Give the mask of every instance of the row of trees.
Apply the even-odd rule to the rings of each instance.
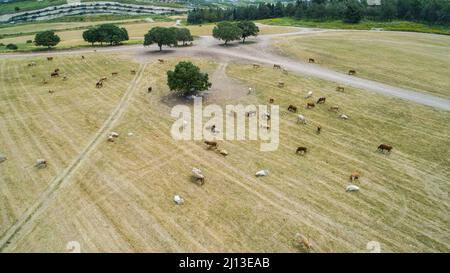
[[[187,21],[191,24],[199,24],[207,22],[215,22],[233,20],[252,20],[283,17],[293,17],[298,19],[319,20],[342,20],[349,23],[355,23],[365,18],[372,20],[387,21],[396,19],[414,21],[418,21],[433,24],[450,24],[450,0],[381,0],[381,5],[377,6],[369,6],[366,0],[313,0],[309,1],[305,0],[297,0],[288,4],[276,3],[260,3],[256,5],[230,7],[226,9],[216,8],[206,8],[194,9],[188,13]]]
[[[225,21],[217,24],[213,29],[213,37],[224,41],[225,45],[230,41],[242,39],[242,42],[245,43],[245,39],[250,36],[256,36],[259,32],[259,28],[251,21],[240,21],[236,23]]]
[[[170,46],[177,46],[178,42],[182,42],[183,46],[186,45],[186,42],[193,41],[193,37],[190,32],[190,30],[186,28],[168,27],[153,27],[144,37],[144,45],[147,46],[153,44],[157,44],[161,52],[163,45]]]
[[[84,40],[94,45],[94,43],[100,43],[102,46],[104,42],[110,45],[116,45],[128,40],[129,40],[128,32],[125,28],[121,28],[115,25],[111,24],[103,24],[98,26],[87,29],[89,30],[84,31],[82,35]]]

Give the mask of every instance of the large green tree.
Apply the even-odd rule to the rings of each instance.
[[[174,28],[160,27],[154,27],[145,35],[144,40],[144,45],[147,46],[153,44],[157,44],[161,52],[163,45],[170,46],[176,45],[177,43],[177,32]]]
[[[36,34],[34,39],[35,45],[40,46],[46,46],[49,48],[57,45],[60,41],[60,37],[53,32],[55,31],[43,31],[45,32],[40,32]]]
[[[128,32],[125,28],[121,28],[115,25],[111,24],[105,24],[95,27],[91,28],[83,32],[83,39],[86,41],[91,43],[92,45],[97,42],[104,43],[108,43],[111,45],[115,45],[119,44],[124,41],[129,40]]]
[[[347,0],[346,4],[346,8],[344,12],[344,17],[343,21],[346,23],[350,23],[353,24],[358,23],[362,20],[363,16],[363,8],[360,3],[356,0]]]
[[[225,45],[230,41],[238,40],[241,38],[243,31],[236,24],[229,22],[224,21],[226,22],[221,22],[216,25],[213,29],[213,37],[217,39],[223,40]]]
[[[181,41],[184,46],[188,41],[193,41],[193,37],[191,34],[189,29],[187,28],[176,28],[176,37],[177,41]]]
[[[242,30],[242,34],[241,37],[243,41],[243,43],[245,43],[245,39],[250,36],[257,36],[259,31],[259,29],[254,22],[250,21],[241,21],[237,23],[237,26]]]
[[[171,90],[185,96],[188,95],[194,95],[211,87],[207,73],[202,73],[199,68],[189,61],[180,61],[175,67],[174,71],[167,71],[167,83],[170,89]]]

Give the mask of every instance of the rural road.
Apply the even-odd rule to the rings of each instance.
[[[222,46],[217,40],[210,36],[202,36],[196,41],[195,46],[191,47],[178,48],[175,50],[164,50],[161,52],[150,50],[140,45],[125,46],[106,48],[95,48],[96,52],[122,52],[133,53],[137,55],[139,60],[143,62],[169,55],[181,57],[198,56],[209,56],[213,58],[225,57],[231,60],[246,61],[271,65],[275,63],[292,72],[303,74],[366,90],[411,101],[443,110],[450,111],[450,100],[431,95],[424,92],[420,92],[394,86],[337,72],[321,66],[291,59],[271,52],[270,41],[274,38],[289,36],[304,35],[323,32],[340,31],[338,30],[322,30],[303,28],[296,28],[300,31],[280,34],[262,35],[254,39],[254,43],[244,45],[236,43],[226,47]],[[52,52],[0,54],[0,58],[7,58],[71,54],[92,53],[94,49],[78,49],[72,50]]]

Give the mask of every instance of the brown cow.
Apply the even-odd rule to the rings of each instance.
[[[99,82],[102,82],[107,80],[107,77],[104,77],[100,78]]]
[[[296,113],[297,111],[297,107],[292,105],[289,105],[289,106],[287,110],[291,112]]]
[[[283,88],[285,84],[283,83],[285,82],[278,82],[277,85],[279,88]]]
[[[49,94],[53,94],[55,92],[53,90],[49,90],[48,92]]]
[[[350,75],[355,75],[356,74],[356,70],[349,70],[348,73]]]
[[[57,72],[52,72],[51,75],[51,77],[58,77],[59,75],[59,73]]]
[[[304,249],[309,252],[313,249],[313,245],[311,241],[305,236],[301,234],[296,234],[297,239],[299,246],[300,246]]]
[[[316,134],[320,134],[321,133],[321,129],[322,129],[320,125],[318,125],[317,128],[316,132],[318,133]]]
[[[44,79],[43,80],[42,84],[43,83],[44,84],[48,84],[48,81]]]
[[[315,59],[311,58],[310,57],[308,62],[311,63],[315,63]]]
[[[322,104],[326,102],[326,97],[320,97],[316,103],[318,104]]]
[[[53,59],[53,57],[47,57],[48,62],[49,61],[52,61]]]
[[[297,148],[296,153],[297,155],[300,151],[301,154],[306,154],[307,152],[307,148],[305,147],[301,147],[301,146]]]
[[[384,152],[385,150],[390,153],[393,148],[392,146],[386,144],[382,144],[380,145],[379,145],[377,150],[381,150],[381,152]]]
[[[83,54],[81,57],[84,61],[85,58]]]
[[[253,68],[256,68],[254,69],[259,68],[260,68],[260,65],[258,64],[253,64]]]
[[[277,64],[274,64],[273,67],[273,69],[281,69],[281,66]]]
[[[218,145],[216,141],[204,141],[204,143],[208,146],[208,150],[209,149],[213,148],[216,149]]]
[[[103,83],[104,82],[100,81],[96,83],[96,88],[102,88],[103,84]]]
[[[164,60],[162,59],[158,59],[158,62],[161,64],[165,63],[164,62]]]
[[[118,72],[112,72],[112,76],[117,76],[118,74]]]
[[[270,98],[269,101],[270,104],[273,104],[274,103],[274,99],[272,98]]]
[[[339,106],[331,106],[330,109],[330,111],[337,112],[339,111]]]
[[[132,75],[136,74],[136,70],[132,70],[130,71]]]
[[[152,87],[148,87],[147,92],[147,93],[151,93],[152,91]]]
[[[345,88],[341,86],[337,86],[336,91],[344,92]]]
[[[315,103],[311,102],[308,102],[307,105],[307,109],[314,108],[315,107]]]
[[[57,73],[61,70],[58,68],[57,68],[53,71]]]
[[[360,175],[358,172],[353,172],[352,174],[351,172],[350,179],[352,182],[359,179]]]

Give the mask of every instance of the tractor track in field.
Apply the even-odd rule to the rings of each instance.
[[[84,163],[90,153],[100,144],[108,130],[110,130],[121,116],[134,93],[145,69],[147,65],[142,63],[132,81],[131,81],[127,90],[117,105],[103,124],[90,141],[70,165],[50,183],[44,191],[34,203],[29,207],[25,211],[12,226],[11,226],[0,236],[0,252],[2,252],[11,242],[20,231],[24,231],[27,227],[27,225],[33,221],[38,213],[45,209],[49,202],[54,196],[57,191],[65,182],[69,180],[70,176],[74,174],[80,165]]]

